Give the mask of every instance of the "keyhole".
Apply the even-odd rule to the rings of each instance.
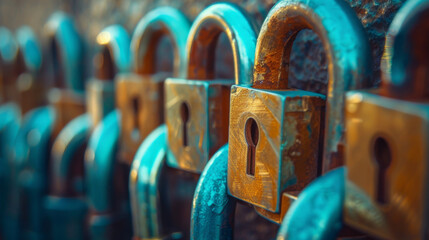
[[[137,97],[133,98],[132,97],[131,103],[133,111],[133,129],[131,134],[133,139],[137,141],[139,138],[139,117],[140,103],[140,99]]]
[[[387,183],[388,185],[387,178],[387,170],[391,163],[392,158],[391,151],[390,147],[387,141],[383,137],[378,137],[374,143],[374,159],[378,166],[377,179],[376,177],[377,182],[376,193],[377,201],[381,204],[386,204],[388,201]]]
[[[253,118],[249,118],[246,122],[245,129],[245,136],[248,148],[247,149],[247,164],[246,173],[249,175],[254,176],[255,174],[255,153],[256,148],[259,138],[259,131],[257,123]]]
[[[189,108],[187,103],[183,102],[180,108],[180,113],[182,121],[183,142],[183,146],[188,146],[188,143],[187,124],[189,120]]]

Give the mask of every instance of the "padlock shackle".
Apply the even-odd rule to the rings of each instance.
[[[81,38],[71,17],[62,12],[54,12],[44,26],[44,32],[48,39],[49,43],[54,43],[53,45],[58,52],[59,62],[62,66],[64,81],[66,87],[75,91],[82,92],[84,89],[83,73],[82,69],[83,53],[83,45],[81,41]],[[52,49],[47,50],[52,52]]]
[[[355,13],[347,3],[343,1],[309,0],[285,0],[279,2],[272,8],[264,22],[259,35],[256,48],[256,54],[253,83],[253,87],[263,89],[272,89],[279,90],[288,88],[288,75],[290,59],[290,55],[295,38],[302,29],[311,29],[318,35],[322,42],[327,56],[329,77],[328,82],[325,132],[323,166],[323,172],[342,164],[342,151],[344,128],[344,95],[347,90],[361,88],[367,84],[371,73],[371,56],[369,44],[363,27]]]
[[[42,57],[40,45],[33,31],[29,26],[23,26],[18,29],[16,33],[16,37],[19,47],[19,51],[22,56],[22,58],[25,70],[31,72],[35,73],[39,71],[41,67],[42,61]]]
[[[397,98],[420,99],[429,97],[429,59],[428,55],[429,51],[429,1],[425,0],[410,0],[399,10],[392,22],[387,33],[385,46],[381,64],[381,75],[382,79],[381,90],[381,94]]]
[[[97,35],[96,40],[97,49],[97,53],[102,54],[110,60],[106,62],[106,58],[101,61],[101,66],[96,66],[96,70],[95,75],[99,78],[103,80],[113,80],[112,78],[119,73],[127,73],[130,69],[130,39],[128,34],[126,30],[120,25],[112,25],[105,28]],[[106,71],[113,71],[111,75]]]
[[[184,14],[180,11],[171,7],[160,7],[151,11],[141,19],[135,29],[131,43],[131,50],[134,72],[143,75],[156,73],[156,51],[162,37],[168,37],[172,45],[174,54],[173,76],[184,78],[186,71],[186,51],[186,42],[190,27],[189,21]]]
[[[234,61],[235,75],[235,84],[246,85],[251,85],[252,78],[256,41],[256,28],[251,19],[244,10],[234,4],[228,3],[216,3],[206,8],[198,15],[191,28],[187,42],[187,79],[207,80],[215,78],[214,68],[215,60],[215,49],[218,38],[221,33],[225,33],[231,45]]]

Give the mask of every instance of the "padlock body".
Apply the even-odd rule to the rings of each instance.
[[[428,214],[427,210],[428,194],[428,156],[429,142],[428,133],[429,107],[428,103],[418,103],[379,96],[376,91],[352,91],[347,94],[346,101],[346,145],[345,152],[348,182],[346,190],[345,215],[346,222],[352,226],[363,231],[382,238],[391,239],[422,239],[427,237]],[[389,157],[390,163],[383,174],[384,180],[380,183],[380,174],[379,161],[382,156]],[[384,192],[384,198],[380,198],[380,191]],[[383,142],[387,143],[382,146],[378,143]]]
[[[164,74],[149,75],[125,74],[119,75],[116,81],[116,99],[117,107],[120,111],[121,115],[121,128],[119,153],[121,159],[131,164],[137,149],[145,138],[164,121],[164,107],[163,90],[164,82],[167,76],[165,72]]]
[[[228,138],[228,121],[230,90],[232,82],[227,80],[212,80],[208,81],[196,80],[174,79],[167,79],[165,87],[166,111],[167,138],[169,147],[168,152],[167,163],[172,167],[178,168],[197,173],[201,173],[209,159],[219,148],[227,142]],[[185,103],[187,107],[187,119],[184,128],[183,111]],[[184,134],[187,134],[186,138],[187,142],[185,144]]]
[[[231,92],[231,101],[229,143],[228,178],[228,187],[230,194],[237,198],[273,212],[280,212],[281,196],[283,192],[294,193],[301,190],[310,182],[317,177],[320,157],[321,157],[320,144],[322,140],[321,131],[323,124],[325,97],[319,94],[298,90],[275,91],[255,89],[249,87],[233,86]],[[254,175],[249,175],[247,171],[249,146],[246,137],[246,122],[251,118],[255,119],[258,127],[259,139],[255,149],[254,162]]]
[[[86,91],[87,89],[87,104],[88,112],[91,118],[93,128],[98,125],[97,124],[101,122],[103,118],[115,108],[115,103],[114,99],[115,95],[115,86],[113,81],[109,81],[101,80],[94,78],[87,82]]]

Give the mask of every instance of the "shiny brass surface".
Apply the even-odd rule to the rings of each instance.
[[[136,152],[141,143],[151,131],[163,123],[163,89],[164,81],[169,73],[158,73],[160,74],[144,75],[145,76],[134,74],[120,75],[116,81],[116,105],[121,113],[121,125],[120,158],[130,164],[133,159]]]

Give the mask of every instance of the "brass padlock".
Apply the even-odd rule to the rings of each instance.
[[[232,196],[252,204],[259,213],[275,222],[281,222],[286,211],[302,189],[322,172],[322,151],[324,164],[328,166],[342,144],[344,91],[361,87],[371,71],[369,47],[363,28],[355,15],[345,2],[317,0],[290,0],[278,2],[270,11],[261,29],[257,43],[252,87],[242,86],[233,86],[231,93],[231,103],[229,136],[228,189]],[[323,95],[301,90],[288,88],[288,77],[290,54],[295,37],[302,29],[310,29],[316,33],[322,41],[329,63],[329,79],[325,110],[325,96]]]
[[[235,6],[230,4],[216,4],[204,10],[197,18],[191,28],[187,45],[188,58],[186,79],[168,79],[165,86],[166,104],[166,123],[168,130],[168,154],[167,161],[169,166],[197,173],[202,171],[210,156],[219,148],[227,142],[228,134],[228,121],[230,86],[234,84],[248,85],[250,82],[254,58],[255,29],[247,16],[239,12]],[[218,37],[222,32],[226,34],[231,44],[234,58],[235,74],[235,80],[214,80],[214,50]]]
[[[128,72],[130,64],[129,47],[130,40],[127,32],[121,25],[113,25],[104,29],[97,35],[96,39],[98,48],[98,53],[94,56],[95,77],[90,80],[87,84],[87,102],[88,112],[91,116],[93,128],[110,112],[115,108],[115,79],[117,75]]]
[[[54,166],[52,171],[53,175],[53,194],[63,195],[74,190],[69,189],[70,174],[83,174],[83,171],[76,171],[73,173],[68,170],[76,165],[83,164],[83,151],[80,153],[73,152],[86,142],[89,134],[93,129],[102,119],[106,115],[114,109],[114,79],[117,73],[123,73],[129,71],[129,36],[125,29],[119,25],[112,25],[102,30],[97,36],[96,42],[97,48],[97,52],[94,58],[95,77],[87,82],[87,112],[90,122],[87,122],[87,118],[81,116],[73,120],[63,128],[53,144],[52,153],[52,164],[57,165],[64,165],[60,168]],[[90,129],[85,128],[76,123],[80,121],[80,125],[89,124]]]
[[[84,186],[85,167],[84,158],[85,151],[90,134],[95,127],[102,119],[106,115],[114,109],[114,79],[117,73],[122,73],[128,71],[129,67],[129,44],[130,40],[127,32],[121,25],[112,25],[104,29],[97,35],[96,42],[97,53],[94,58],[95,78],[89,81],[87,86],[88,96],[88,108],[87,113],[75,118],[62,129],[55,141],[52,148],[51,179],[51,188],[46,203],[48,211],[51,229],[56,229],[51,231],[51,235],[53,239],[63,239],[66,231],[71,228],[75,229],[74,233],[67,235],[68,239],[82,239],[87,233],[86,215],[87,205],[84,196],[84,187],[88,189],[94,190],[94,186]],[[89,218],[91,227],[94,225],[94,218]],[[95,215],[97,212],[90,212]],[[80,207],[73,207],[75,205]]]
[[[429,59],[427,55],[429,51],[429,0],[410,0],[398,12],[391,24],[386,37],[385,50],[382,60],[382,82],[378,90],[354,91],[347,93],[346,104],[347,143],[345,152],[347,171],[346,197],[344,205],[345,223],[380,239],[428,239],[428,233],[428,187],[427,173],[429,156],[427,152],[429,139],[427,135],[429,108],[427,102],[428,94],[426,85],[429,81]]]
[[[147,135],[164,122],[164,82],[167,77],[185,77],[184,70],[186,41],[190,25],[188,20],[182,13],[175,9],[168,7],[161,7],[150,12],[141,19],[135,30],[131,44],[131,51],[133,59],[134,74],[121,75],[116,83],[117,92],[116,96],[117,106],[121,114],[121,128],[119,154],[121,159],[130,165],[138,148]],[[172,73],[157,72],[156,65],[156,50],[158,45],[161,44],[162,37],[167,37],[171,42],[173,48],[174,58],[174,68]]]

